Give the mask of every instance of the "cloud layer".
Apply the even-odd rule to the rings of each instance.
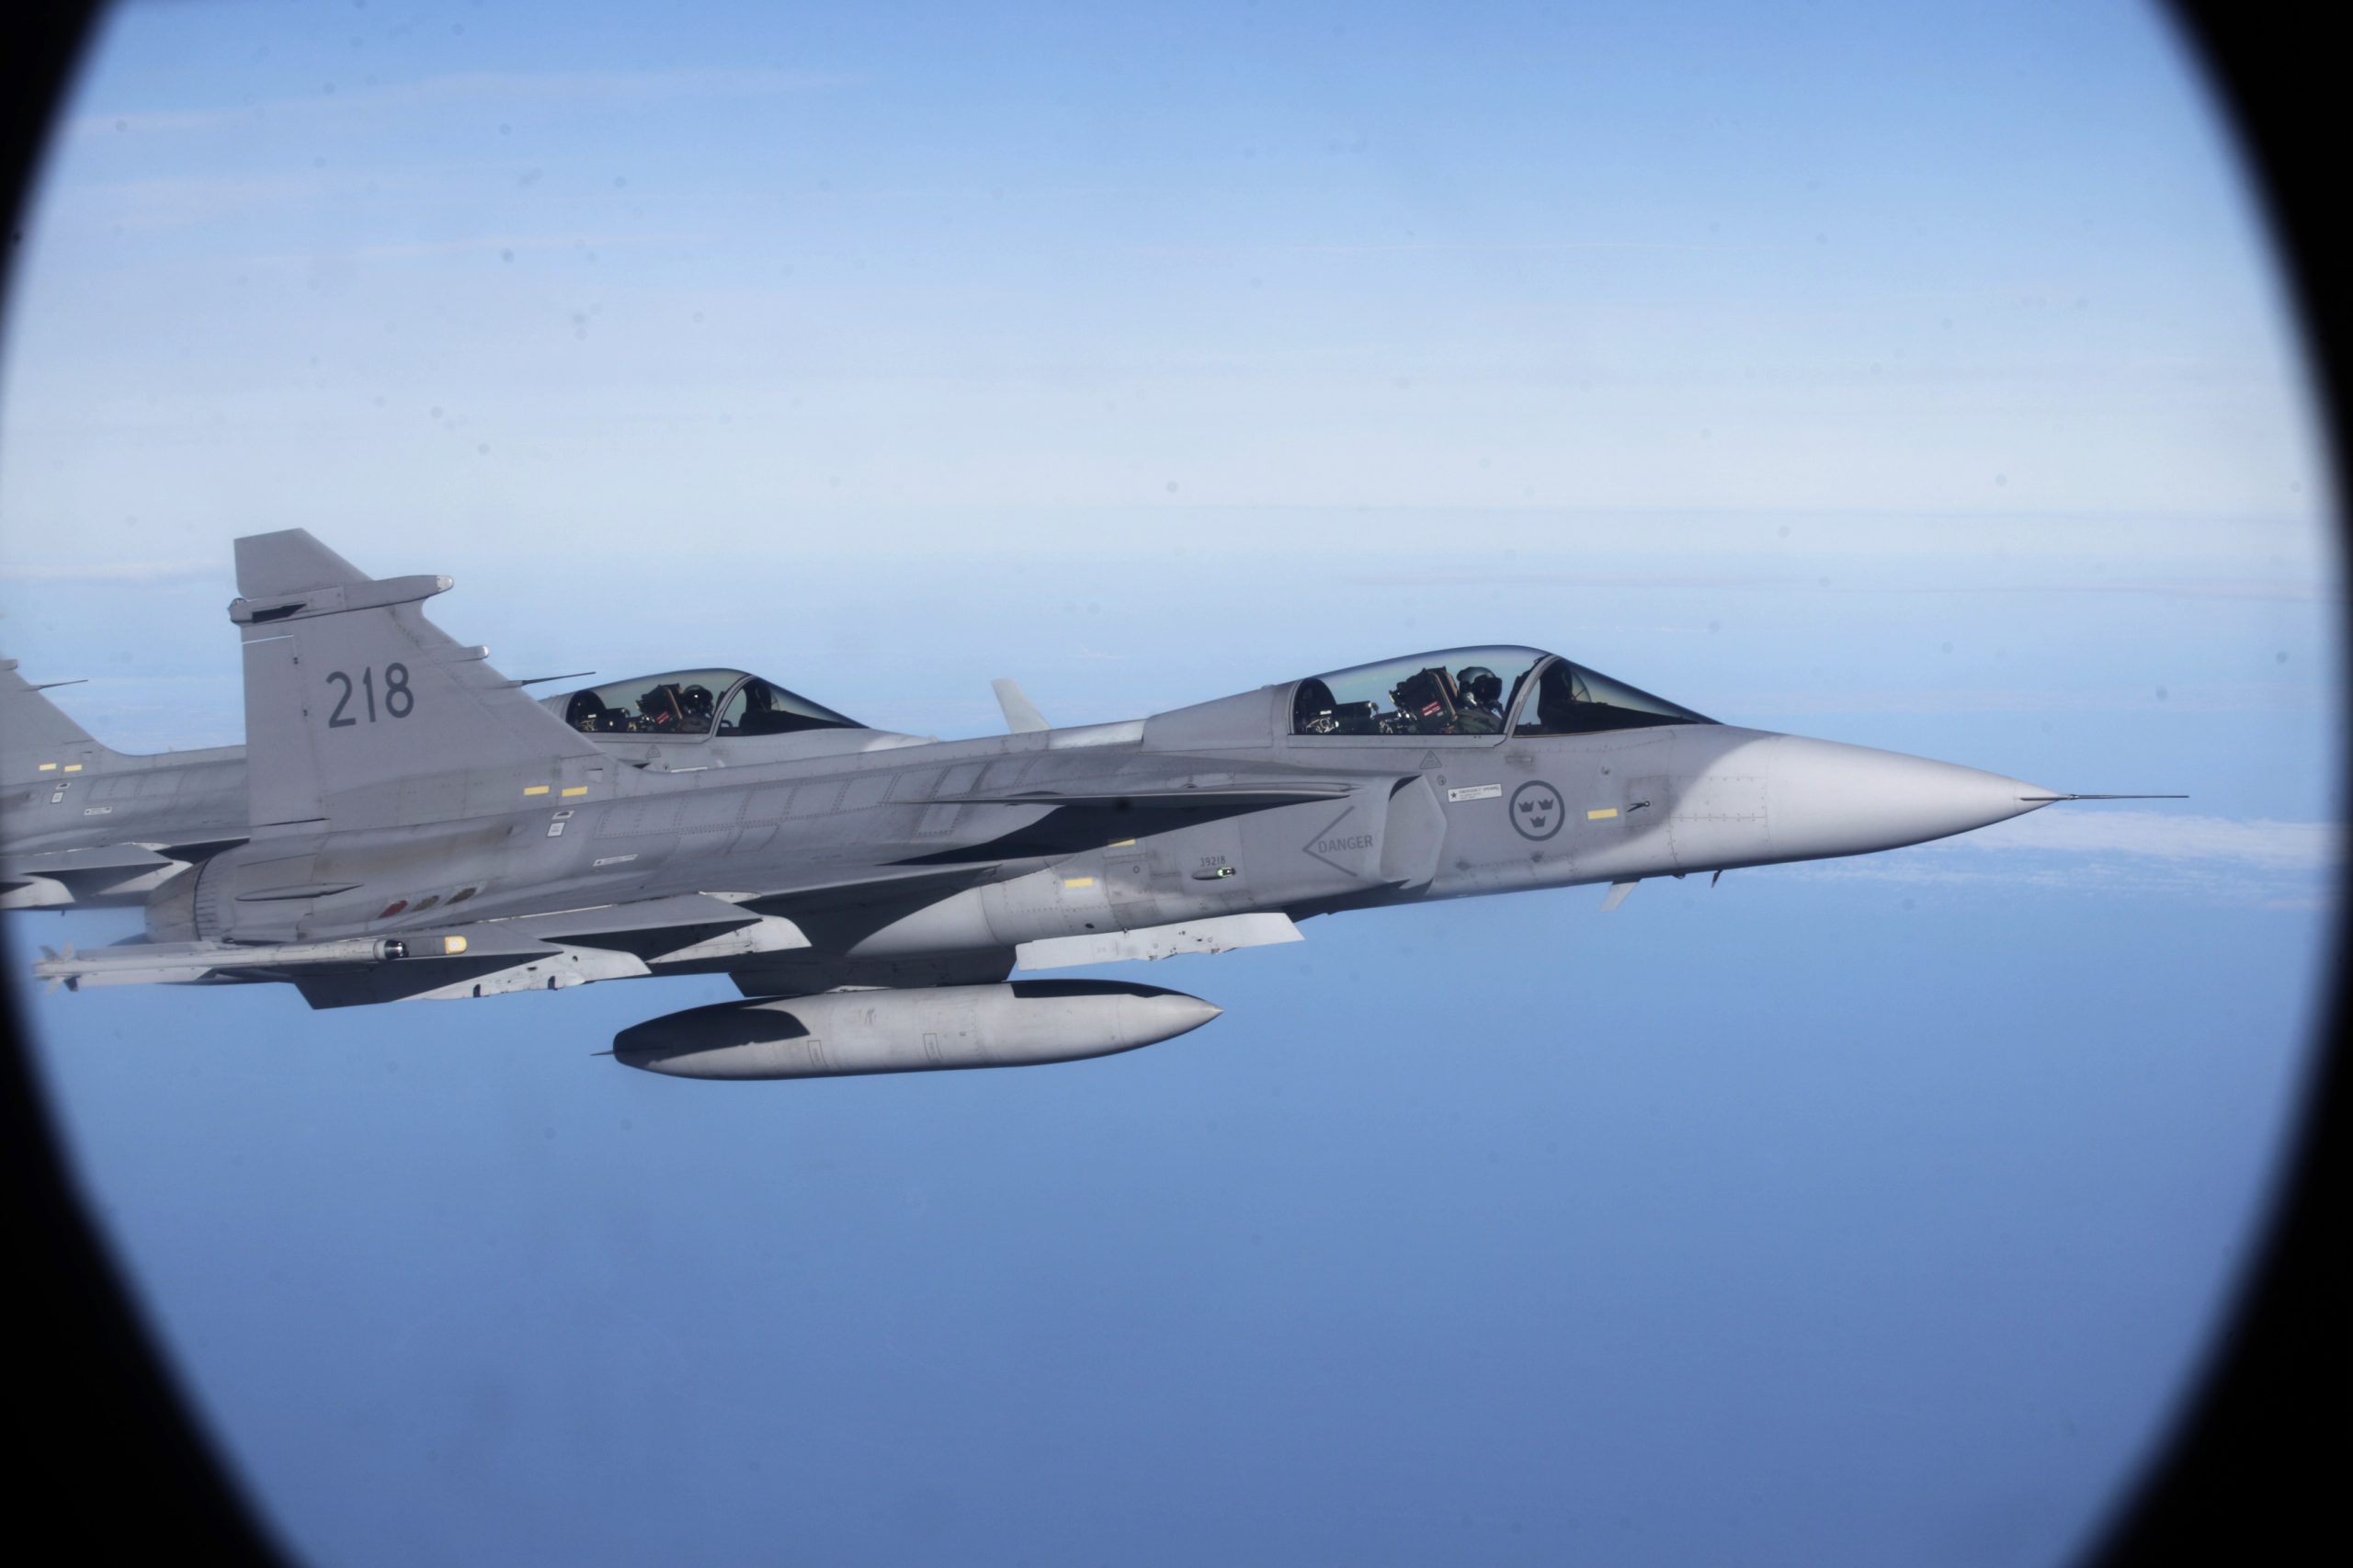
[[[2241,819],[2148,810],[2104,810],[2086,804],[2050,808],[1992,828],[1886,855],[1801,866],[1798,874],[1823,879],[1931,884],[2066,888],[2106,894],[2163,893],[2239,906],[2307,910],[2333,908],[2344,858],[2341,823]]]

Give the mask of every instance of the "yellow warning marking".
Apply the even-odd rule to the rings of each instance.
[[[523,792],[527,797],[543,795],[550,792],[550,786],[542,784],[526,787]]]
[[[58,767],[58,764],[51,762],[46,762],[39,765],[39,771],[50,771],[54,770]]]
[[[582,796],[588,792],[588,786],[564,787],[562,792],[563,797],[569,798]]]
[[[451,935],[443,937],[443,950],[445,955],[453,955],[461,954],[467,950],[469,941],[464,936]]]
[[[1063,885],[1067,889],[1083,889],[1094,886],[1096,879],[1090,876],[1065,878]]]
[[[71,764],[64,767],[63,771],[69,773],[77,773],[83,770],[83,765],[77,764]]]
[[[1617,817],[1619,813],[1617,808],[1601,808],[1586,812],[1587,820],[1592,821],[1608,819]]]
[[[1124,839],[1113,841],[1107,846],[1115,847],[1132,846],[1137,841],[1131,837]]]

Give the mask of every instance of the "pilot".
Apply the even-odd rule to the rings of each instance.
[[[779,716],[775,708],[773,692],[765,680],[755,677],[746,682],[742,689],[744,708],[736,725],[737,733],[748,735],[763,735],[776,733],[779,727]]]
[[[670,734],[679,733],[681,728],[681,715],[676,699],[676,688],[665,683],[652,687],[639,698],[640,719],[632,727],[634,732]]]
[[[566,704],[565,722],[568,726],[580,732],[594,733],[602,729],[605,723],[606,707],[600,694],[594,690],[584,690],[574,695]]]
[[[1460,699],[1455,716],[1454,733],[1488,734],[1501,733],[1504,720],[1501,703],[1503,687],[1499,676],[1486,666],[1465,666],[1455,678]]]
[[[681,726],[685,733],[699,733],[708,730],[712,717],[713,704],[712,695],[707,687],[696,683],[678,690],[678,704]]]

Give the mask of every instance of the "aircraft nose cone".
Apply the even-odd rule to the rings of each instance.
[[[1808,858],[1865,853],[1924,842],[1982,827],[2035,810],[2054,791],[1983,770],[1907,755],[1785,734],[1774,742],[1768,768],[1769,829],[1776,858]]]

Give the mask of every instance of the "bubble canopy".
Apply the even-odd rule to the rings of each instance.
[[[1491,735],[1554,736],[1664,725],[1714,723],[1711,719],[1563,658],[1530,647],[1497,645],[1437,651],[1356,666],[1302,679],[1293,692],[1291,733],[1295,736],[1335,739]]]
[[[623,733],[656,739],[692,740],[717,737],[771,735],[816,729],[859,729],[865,726],[757,676],[732,668],[679,671],[608,682],[540,700],[572,729],[590,733]]]

